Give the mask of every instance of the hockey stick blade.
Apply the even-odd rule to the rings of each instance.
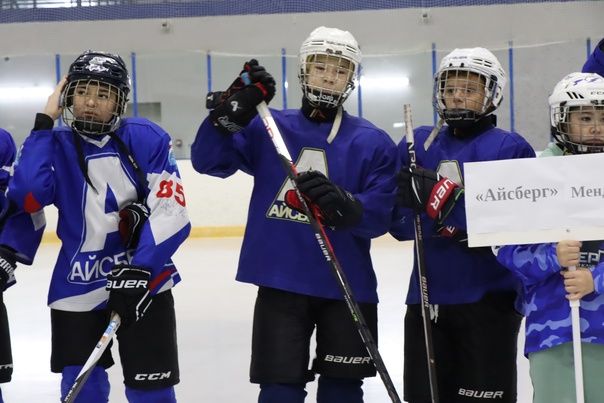
[[[61,403],[73,403],[92,372],[96,364],[113,338],[121,323],[120,317],[117,313],[113,312],[108,325],[85,364],[76,378],[71,388]]]
[[[332,246],[322,224],[317,218],[318,207],[311,208],[300,192],[294,180],[297,174],[297,170],[288,151],[283,138],[266,104],[263,100],[257,107],[258,112],[271,139],[288,177],[313,230],[315,237],[325,259],[331,267],[336,278],[353,321],[372,361],[385,386],[387,392],[393,403],[402,403],[377,347],[376,343],[368,327],[358,304],[354,298],[348,281],[338,261]],[[250,84],[248,73],[244,73],[240,76],[246,84]]]
[[[420,292],[420,297],[422,308],[422,318],[425,342],[429,381],[432,403],[439,403],[435,356],[432,338],[432,332],[430,314],[430,306],[428,294],[428,285],[424,255],[423,233],[420,214],[416,213],[414,217],[416,262],[417,262]],[[413,169],[417,167],[417,163],[411,111],[411,105],[406,103],[403,107],[407,146],[409,158],[409,166]]]

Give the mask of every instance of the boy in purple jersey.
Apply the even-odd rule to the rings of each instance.
[[[443,58],[434,80],[433,101],[441,119],[436,127],[420,127],[414,130],[418,168],[410,169],[405,138],[398,146],[403,168],[397,177],[399,187],[397,199],[400,206],[391,233],[399,240],[414,239],[413,210],[422,213],[424,251],[428,293],[431,306],[431,324],[440,401],[449,403],[487,401],[516,402],[516,345],[521,316],[514,308],[517,282],[509,272],[496,261],[489,248],[468,248],[465,234],[465,213],[463,189],[463,163],[468,162],[534,157],[534,150],[519,134],[496,128],[494,112],[501,102],[506,79],[505,73],[496,57],[485,48],[456,49]],[[431,402],[417,265],[416,260],[410,281],[405,322],[404,399],[412,403]]]
[[[582,72],[599,74],[600,76],[604,76],[604,37],[594,49],[591,55],[589,56],[582,69]]]
[[[0,384],[10,382],[13,370],[12,353],[10,338],[9,325],[6,307],[3,300],[3,294],[6,289],[14,283],[14,270],[16,266],[16,261],[11,258],[12,257],[8,251],[2,253],[0,250]],[[11,136],[7,131],[0,129],[0,231],[9,213],[10,204],[5,195],[17,149]],[[3,401],[0,388],[0,403]],[[0,245],[0,249],[4,248]]]
[[[601,402],[604,397],[604,387],[601,381],[601,375],[604,370],[604,263],[601,259],[604,249],[603,241],[591,241],[565,240],[555,243],[494,247],[498,260],[521,279],[525,291],[523,301],[526,318],[526,331],[525,352],[530,362],[530,371],[534,392],[533,403],[566,402],[575,402],[576,397],[575,390],[570,300],[580,300],[581,334],[583,358],[583,378],[586,403]],[[565,77],[556,85],[550,98],[552,132],[554,139],[540,157],[604,152],[604,77],[590,73],[572,73]],[[575,265],[576,271],[566,269]]]
[[[24,143],[7,194],[20,211],[34,215],[52,203],[59,209],[57,233],[61,241],[61,249],[53,272],[48,298],[51,314],[52,349],[51,371],[62,374],[61,395],[63,400],[108,323],[111,310],[120,315],[121,325],[117,333],[127,398],[130,403],[176,402],[174,386],[179,380],[174,304],[171,289],[180,279],[170,258],[190,231],[183,190],[168,134],[147,119],[123,119],[130,87],[128,71],[121,57],[110,53],[87,51],[78,56],[49,98],[43,113],[37,114],[33,130]],[[114,363],[108,348],[98,362],[75,400],[89,403],[108,402],[109,384],[106,369]],[[28,235],[8,221],[0,238],[0,243],[22,253],[24,249],[17,245]],[[67,126],[52,127],[61,114]],[[33,257],[35,249],[26,254]]]
[[[245,86],[238,76],[226,92],[209,94],[210,114],[201,125],[192,148],[192,164],[198,172],[226,178],[239,170],[254,176],[254,184],[236,280],[259,286],[254,315],[250,380],[260,385],[259,403],[302,403],[306,398],[305,384],[319,374],[317,403],[359,403],[363,401],[362,378],[375,375],[375,369],[354,325],[336,280],[313,235],[306,216],[301,212],[273,144],[261,120],[256,117],[256,105],[273,97],[276,85],[273,79],[254,59],[245,65],[253,84]],[[375,337],[377,332],[377,286],[369,251],[371,238],[384,234],[388,229],[393,208],[397,159],[396,146],[387,134],[362,118],[353,117],[343,110],[342,105],[355,86],[361,55],[358,44],[350,32],[319,26],[301,45],[299,63],[299,76],[304,96],[301,110],[271,111],[300,174],[296,181],[301,192],[320,209],[322,222],[370,329]],[[311,335],[316,328],[316,359],[309,370]]]

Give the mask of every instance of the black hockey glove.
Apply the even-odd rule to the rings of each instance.
[[[137,202],[133,202],[119,211],[120,222],[119,223],[119,229],[120,235],[127,249],[132,249],[137,247],[140,237],[141,230],[149,216],[149,208],[143,204]]]
[[[0,293],[7,289],[7,284],[14,281],[14,272],[17,266],[14,252],[8,248],[0,245]]]
[[[152,301],[149,289],[150,272],[142,268],[125,264],[119,264],[114,266],[107,278],[107,283],[106,288],[109,292],[109,297],[107,307],[111,310],[116,312],[121,318],[121,327],[126,328],[133,324],[142,318]]]
[[[315,205],[319,211],[318,218],[324,225],[338,229],[343,229],[352,227],[358,224],[361,220],[363,212],[362,204],[350,193],[334,184],[319,171],[308,171],[298,175],[295,179],[296,184],[299,190],[308,203],[311,210]],[[291,208],[304,213],[299,199],[293,188],[285,194],[285,203]]]
[[[397,201],[400,206],[411,208],[419,212],[425,210],[429,217],[440,222],[446,218],[453,208],[457,200],[464,191],[457,184],[433,171],[425,169],[420,167],[413,169],[409,167],[403,167],[401,171],[397,174],[397,182],[398,186],[397,195]]]
[[[209,93],[206,99],[206,106],[210,110],[210,117],[215,126],[225,133],[229,134],[237,132],[243,129],[257,114],[256,106],[263,101],[269,103],[275,94],[275,88],[276,84],[274,78],[266,71],[264,67],[259,65],[256,59],[252,59],[244,64],[244,68],[240,74],[226,91]],[[245,85],[241,77],[246,72],[252,84]]]

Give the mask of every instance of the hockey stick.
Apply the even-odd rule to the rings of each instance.
[[[119,316],[117,313],[113,312],[110,318],[110,321],[108,325],[85,364],[76,378],[71,388],[61,403],[73,403],[90,375],[96,364],[111,341],[120,325],[121,321]]]
[[[341,289],[346,304],[349,310],[356,328],[386,388],[387,392],[393,403],[402,403],[380,354],[375,341],[368,327],[358,304],[354,298],[348,281],[338,260],[328,237],[321,222],[317,220],[317,207],[311,208],[300,192],[294,180],[297,175],[297,170],[288,151],[281,134],[265,101],[257,105],[258,112],[271,139],[288,177],[313,230],[316,239],[324,257],[331,267]],[[241,79],[249,85],[249,78],[245,72]]]
[[[568,301],[571,309],[572,339],[573,343],[574,370],[576,394],[576,403],[584,403],[584,387],[583,376],[582,353],[581,339],[580,316],[579,310],[580,304],[580,299],[576,300]],[[576,266],[570,266],[569,271],[576,271]]]
[[[432,332],[430,314],[430,308],[426,270],[424,255],[423,233],[420,214],[416,213],[414,218],[415,236],[415,247],[419,281],[420,293],[420,297],[422,308],[422,316],[428,366],[428,373],[432,403],[439,403],[435,358],[434,349],[432,339]],[[411,169],[415,169],[417,165],[411,110],[411,104],[405,104],[403,107],[406,132],[406,136],[409,159],[409,165]],[[417,189],[415,182],[412,188]]]

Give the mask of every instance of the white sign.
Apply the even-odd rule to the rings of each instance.
[[[467,163],[464,166],[465,200],[469,247],[496,245],[556,242],[565,239],[585,240],[604,240],[604,153],[594,154]]]

